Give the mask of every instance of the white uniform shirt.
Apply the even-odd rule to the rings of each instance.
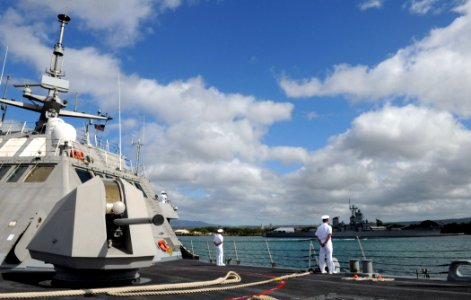
[[[324,243],[330,233],[332,236],[332,227],[327,223],[322,223],[317,229],[315,235]],[[332,246],[331,238],[325,245],[325,247],[327,247],[331,248]]]
[[[160,200],[164,203],[167,203],[167,197],[168,197],[166,193],[162,193],[161,195],[161,199],[163,200]]]
[[[222,242],[223,244],[223,239],[224,239],[222,235],[218,233],[214,235],[214,239],[213,241],[214,243],[218,243],[219,245],[216,247],[221,247],[221,248],[223,247]]]

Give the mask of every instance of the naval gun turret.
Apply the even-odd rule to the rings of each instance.
[[[60,117],[73,117],[107,122],[112,119],[107,115],[96,115],[66,110],[67,101],[60,96],[69,91],[69,82],[65,79],[62,67],[64,55],[63,39],[65,26],[71,21],[69,16],[60,13],[58,17],[61,32],[54,48],[50,66],[42,77],[40,83],[18,84],[14,86],[23,88],[23,97],[32,102],[25,102],[1,98],[0,103],[40,113],[33,129],[29,130],[23,126],[16,128],[4,122],[0,125],[0,241],[0,267],[17,269],[40,268],[55,268],[57,279],[80,281],[111,281],[136,279],[140,268],[148,267],[160,261],[181,259],[180,244],[169,223],[171,219],[178,218],[175,208],[171,202],[159,202],[147,178],[127,165],[122,155],[99,145],[90,143],[87,129],[86,137],[80,137],[74,127]],[[46,95],[34,94],[32,88],[46,89]]]

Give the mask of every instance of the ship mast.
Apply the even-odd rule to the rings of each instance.
[[[54,48],[50,69],[46,72],[53,77],[60,78],[64,76],[61,69],[62,69],[63,62],[64,50],[62,44],[64,33],[65,25],[67,25],[71,19],[70,17],[64,14],[59,14],[58,19],[61,24],[60,27],[60,31],[58,41],[55,45]]]
[[[15,106],[24,109],[39,112],[40,114],[39,120],[36,123],[35,131],[41,133],[45,133],[45,125],[50,118],[61,116],[90,119],[95,119],[107,121],[113,119],[107,115],[97,115],[89,114],[73,111],[65,110],[68,101],[59,97],[59,93],[67,93],[69,90],[69,81],[62,78],[66,75],[62,71],[64,53],[63,42],[65,26],[70,22],[71,18],[64,14],[59,14],[58,19],[60,23],[60,31],[58,40],[54,47],[50,66],[43,75],[40,83],[15,84],[14,87],[23,87],[23,97],[32,101],[34,103],[27,103],[10,99],[1,98],[0,103]],[[32,94],[32,87],[39,87],[48,90],[47,96]]]

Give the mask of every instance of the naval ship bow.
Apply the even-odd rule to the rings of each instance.
[[[58,41],[54,47],[50,67],[42,76],[40,83],[14,85],[23,88],[23,97],[30,102],[0,98],[4,114],[8,105],[40,113],[33,130],[29,130],[22,126],[15,127],[5,122],[0,123],[0,241],[0,267],[14,269],[55,268],[57,280],[87,281],[104,280],[108,281],[123,280],[133,280],[139,276],[138,270],[161,261],[181,259],[180,244],[169,223],[171,219],[178,218],[175,208],[170,201],[161,202],[153,191],[150,183],[146,177],[126,165],[122,156],[105,148],[90,144],[88,125],[93,120],[100,122],[112,120],[108,115],[94,115],[65,109],[68,102],[60,96],[69,91],[69,82],[65,79],[62,70],[64,54],[63,41],[65,27],[71,19],[65,14],[58,15],[60,30]],[[82,118],[87,120],[85,136],[82,140],[77,139],[77,130],[60,117]],[[33,94],[32,87],[48,91],[46,95]]]

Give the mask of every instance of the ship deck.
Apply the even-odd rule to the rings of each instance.
[[[215,286],[227,290],[196,292],[181,294],[159,295],[129,295],[128,297],[134,299],[248,299],[257,295],[265,295],[277,299],[354,299],[358,300],[387,299],[471,299],[471,283],[457,284],[444,281],[396,278],[392,281],[350,280],[353,276],[344,274],[310,274],[295,278],[280,280],[282,276],[295,273],[297,270],[230,265],[222,267],[194,260],[181,260],[177,261],[161,263],[153,267],[141,271],[142,281],[148,282],[131,286],[139,289],[142,286],[207,281],[223,277],[230,271],[235,271],[243,280],[238,283],[233,283]],[[5,298],[5,293],[20,292],[36,292],[75,291],[78,289],[68,289],[51,285],[51,279],[55,272],[23,272],[3,271],[0,283],[0,298]],[[80,297],[109,299],[113,296],[103,293],[95,294],[93,288],[77,290],[85,295],[63,296],[55,297],[55,299],[75,299]],[[274,280],[263,284],[231,289],[237,285],[259,282],[268,280]],[[46,299],[48,295],[40,294],[40,299]]]

